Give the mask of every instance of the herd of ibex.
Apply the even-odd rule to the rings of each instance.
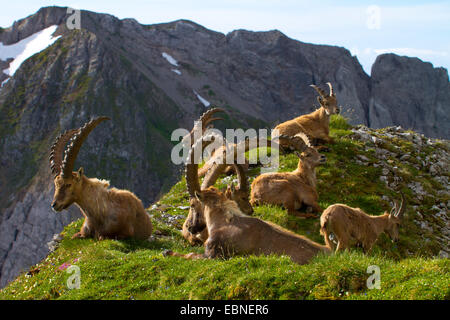
[[[352,208],[343,204],[333,204],[324,211],[319,207],[315,168],[326,161],[326,157],[318,152],[317,145],[334,142],[329,135],[330,116],[340,112],[332,85],[328,82],[329,94],[315,85],[310,85],[317,91],[320,108],[313,112],[282,123],[275,127],[278,145],[267,140],[269,147],[281,147],[284,151],[293,150],[298,157],[298,168],[291,172],[276,172],[264,173],[255,178],[250,189],[247,177],[248,162],[240,163],[234,158],[233,163],[223,163],[228,150],[239,150],[238,145],[232,144],[216,149],[203,167],[199,169],[194,149],[198,148],[202,151],[220,136],[206,131],[217,118],[212,118],[215,113],[225,111],[219,108],[211,108],[201,116],[198,123],[183,140],[188,146],[190,151],[186,163],[185,173],[190,209],[182,229],[182,235],[192,245],[201,244],[205,246],[205,254],[181,254],[166,250],[163,255],[179,256],[188,259],[227,257],[239,254],[267,254],[288,255],[295,263],[304,264],[321,252],[326,254],[360,245],[366,253],[370,250],[381,233],[386,232],[394,242],[398,240],[398,231],[406,206],[403,194],[399,209],[396,203],[390,214],[375,216],[368,215],[358,208]],[[77,238],[92,237],[98,239],[110,238],[119,239],[129,238],[148,239],[152,233],[152,223],[141,202],[132,192],[109,187],[108,181],[85,177],[82,168],[73,173],[74,162],[83,143],[92,130],[108,117],[100,117],[86,123],[83,127],[66,131],[57,138],[51,149],[50,162],[55,188],[54,199],[51,206],[56,211],[64,210],[74,203],[78,206],[85,218],[82,229],[72,237]],[[317,213],[322,213],[320,220],[320,232],[324,237],[325,246],[269,222],[252,216],[254,207],[262,204],[279,205],[284,207],[288,214],[306,218],[315,217]],[[237,172],[238,185],[231,184],[222,192],[213,186],[222,173]],[[249,141],[245,141],[244,152],[250,149]],[[195,129],[200,130],[200,138],[195,139]],[[204,176],[203,183],[199,180]]]

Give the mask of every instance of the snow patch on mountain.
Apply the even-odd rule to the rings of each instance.
[[[194,92],[197,97],[200,101],[205,107],[209,107],[210,106],[210,102],[205,99],[201,96],[194,90]]]
[[[57,25],[53,25],[34,34],[14,44],[9,45],[5,45],[0,42],[0,60],[14,59],[10,63],[8,68],[3,70],[3,73],[12,76],[17,70],[24,61],[33,55],[43,50],[54,43],[60,36],[54,37],[51,35],[57,30]]]
[[[170,55],[165,52],[162,53],[163,58],[164,58],[171,64],[178,67],[179,66],[177,60],[176,60]]]

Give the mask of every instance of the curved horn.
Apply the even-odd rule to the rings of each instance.
[[[303,138],[294,136],[294,137],[289,136],[285,135],[282,135],[278,136],[278,138],[281,144],[282,139],[283,140],[288,140],[290,145],[300,152],[303,152],[308,146]]]
[[[91,131],[101,122],[105,120],[110,120],[110,117],[99,117],[94,119],[87,123],[82,127],[79,130],[71,139],[71,143],[65,153],[64,159],[62,163],[62,167],[61,169],[63,177],[69,177],[72,173],[75,161],[77,157],[79,151],[83,143]]]
[[[220,164],[214,163],[212,165],[205,176],[205,177],[201,186],[202,189],[205,189],[213,185],[214,185],[221,173],[223,173],[225,168],[228,165],[224,164]]]
[[[326,95],[325,91],[315,85],[309,85],[316,90],[321,97],[325,98],[326,96]]]
[[[213,118],[211,116],[218,112],[225,112],[223,109],[219,108],[212,108],[203,113],[197,121],[201,123],[201,132],[202,136],[203,134],[207,128],[210,123],[217,120],[222,120],[224,119],[219,117]],[[190,137],[190,142],[189,146],[191,146],[197,141],[194,141],[194,133],[197,128],[198,127],[194,126],[191,131],[190,134],[186,135],[183,139],[183,143],[188,143],[187,141]]]
[[[239,164],[233,164],[234,167],[236,171],[238,179],[238,186],[239,190],[244,191],[248,191],[249,189],[249,185],[245,170],[243,166]]]
[[[55,178],[61,173],[61,167],[63,159],[62,155],[66,145],[72,137],[79,129],[72,129],[66,131],[58,136],[55,140],[54,144],[52,145],[49,160],[52,173]]]
[[[311,144],[309,138],[305,133],[301,132],[299,133],[298,133],[293,137],[298,137],[302,139],[307,147],[311,147]]]
[[[395,216],[399,218],[402,218],[406,208],[406,200],[404,194],[401,192],[400,192],[402,200],[401,201],[400,207],[396,213]]]
[[[331,96],[335,96],[334,91],[333,93],[333,88],[330,82],[327,82],[327,84],[329,87],[330,91],[329,95]]]
[[[199,182],[198,173],[198,164],[199,160],[194,157],[202,154],[204,148],[211,143],[217,138],[219,138],[218,134],[212,133],[208,135],[203,136],[196,141],[191,147],[187,160],[185,170],[186,183],[189,195],[191,198],[195,198],[195,191],[200,192],[201,190]],[[199,154],[195,154],[194,150],[198,147],[201,143],[201,151]]]
[[[219,108],[213,108],[208,110],[202,114],[198,121],[200,121],[202,124],[202,135],[207,127],[207,125],[213,121],[218,120],[223,120],[223,118],[212,118],[213,115],[218,112],[225,112],[223,109]]]
[[[398,204],[397,201],[394,201],[394,207],[391,209],[390,214],[390,215],[395,216],[396,214]]]

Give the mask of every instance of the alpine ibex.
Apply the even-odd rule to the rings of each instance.
[[[206,228],[194,233],[190,232],[190,227],[193,223],[193,216],[201,217],[203,215],[195,215],[196,212],[203,212],[203,205],[195,198],[195,191],[200,191],[201,189],[198,176],[198,165],[193,156],[193,151],[197,145],[193,145],[190,150],[188,162],[186,164],[186,182],[190,200],[189,199],[190,205],[189,213],[183,225],[182,232],[183,237],[193,245],[204,243],[208,237],[208,233]],[[253,210],[249,202],[249,192],[248,183],[244,168],[241,165],[233,164],[236,170],[238,178],[238,184],[236,188],[234,185],[228,186],[226,193],[227,198],[236,202],[240,209],[247,214],[252,214]],[[207,183],[202,185],[206,188],[213,185],[217,179],[218,175],[209,175],[205,179]],[[206,144],[205,139],[216,137],[212,133],[211,135],[202,137],[196,144],[202,144],[202,151]]]
[[[304,217],[317,217],[309,213],[299,213],[297,210],[302,208],[303,205],[307,206],[307,211],[312,210],[314,212],[323,212],[318,203],[318,195],[316,189],[316,179],[315,168],[320,164],[326,162],[326,157],[320,154],[316,149],[312,147],[307,136],[302,133],[298,133],[295,137],[303,140],[302,154],[296,153],[299,159],[297,169],[292,172],[273,172],[261,174],[252,182],[251,198],[250,202],[252,206],[260,204],[266,204],[283,205],[289,214]]]
[[[312,113],[304,115],[298,117],[280,124],[275,127],[280,135],[293,136],[299,133],[304,133],[312,139],[314,144],[323,143],[333,143],[333,139],[329,135],[329,122],[331,114],[337,114],[341,111],[337,105],[337,100],[331,84],[332,83],[327,82],[331,92],[327,95],[324,90],[314,85],[310,85],[319,93],[318,101],[321,107]],[[291,147],[285,141],[280,141],[280,145],[285,148]]]
[[[293,262],[300,264],[308,263],[312,258],[321,252],[330,253],[330,249],[326,246],[318,244],[307,238],[287,230],[273,223],[243,214],[235,202],[230,200],[222,193],[213,187],[200,191],[195,191],[195,199],[203,206],[203,210],[194,212],[193,223],[189,228],[193,234],[206,227],[208,231],[209,236],[205,244],[205,254],[192,253],[182,254],[166,250],[163,255],[178,256],[188,259],[225,258],[240,254],[245,255],[268,255],[273,254],[289,256]]]
[[[247,139],[237,144],[228,144],[228,147],[224,146],[215,150],[208,160],[199,171],[199,177],[205,176],[204,181],[208,181],[207,175],[211,175],[218,176],[224,173],[228,175],[232,174],[234,170],[233,166],[225,164],[227,155],[227,150],[232,150],[235,162],[239,151],[244,153],[255,148],[264,147],[273,148],[279,148],[280,145],[288,143],[296,150],[300,150],[303,145],[302,139],[297,137],[294,138],[289,136],[279,135],[278,138],[278,143],[274,143],[273,141],[266,139],[261,140],[257,138]],[[246,172],[249,167],[249,161],[244,157],[245,163],[241,164]],[[264,142],[263,146],[259,143]]]
[[[397,201],[389,214],[386,211],[383,215],[377,216],[370,216],[358,208],[352,208],[343,204],[335,204],[328,207],[323,213],[320,219],[320,223],[321,227],[320,232],[324,237],[325,243],[333,250],[336,246],[336,251],[343,250],[360,244],[365,252],[369,252],[379,236],[382,232],[386,232],[393,241],[398,241],[398,232],[406,206],[404,195],[401,194],[402,199],[400,208],[397,208]],[[337,247],[333,242],[337,240]]]
[[[152,234],[152,224],[150,218],[146,212],[141,201],[130,191],[113,188],[109,188],[109,181],[86,177],[81,167],[77,172],[73,172],[74,164],[81,146],[91,131],[101,122],[110,118],[100,117],[86,123],[82,128],[69,130],[59,136],[51,147],[50,164],[54,179],[55,190],[52,208],[56,211],[62,211],[74,203],[78,206],[85,218],[82,229],[71,238],[80,238],[91,237],[99,239],[108,238],[116,238],[120,239],[132,237],[140,239],[146,239]],[[64,160],[62,156],[66,144],[71,143],[65,151]]]

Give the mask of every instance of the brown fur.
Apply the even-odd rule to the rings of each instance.
[[[190,198],[190,207],[188,215],[182,227],[182,235],[190,244],[194,245],[203,244],[208,237],[208,233],[205,222],[202,220],[204,207],[202,203],[195,198],[194,191],[199,191],[203,188],[207,188],[215,183],[219,175],[219,171],[215,170],[205,178],[204,183],[200,188],[198,176],[198,165],[194,163],[186,163],[186,181]],[[235,187],[234,185],[228,186],[225,196],[230,200],[235,201],[241,210],[247,214],[253,214],[253,209],[248,200],[249,196],[248,183],[244,168],[240,165],[234,164],[235,170],[238,174],[239,185]],[[202,142],[202,150],[206,147],[204,139],[206,137],[202,137],[195,145],[191,146],[191,156],[197,144]],[[214,167],[219,165],[213,164]],[[195,218],[201,220],[196,221]],[[219,166],[226,166],[221,164]]]
[[[343,204],[335,204],[328,207],[323,213],[320,219],[321,228],[320,232],[324,237],[326,244],[330,247],[339,251],[353,247],[358,245],[362,246],[365,252],[369,252],[379,236],[382,232],[386,232],[394,242],[398,240],[398,229],[401,221],[405,206],[402,200],[402,205],[397,213],[385,213],[379,216],[372,216],[368,215],[359,208],[353,208]],[[330,235],[333,235],[337,242],[337,247],[330,238]]]
[[[204,205],[203,213],[209,236],[205,244],[205,254],[199,254],[192,253],[185,255],[169,251],[165,252],[166,255],[179,256],[188,259],[192,259],[215,258],[220,257],[224,258],[236,255],[248,255],[252,254],[259,255],[268,255],[273,254],[290,256],[291,260],[299,264],[303,264],[308,263],[310,259],[321,252],[328,253],[332,251],[327,247],[316,243],[305,237],[298,235],[279,226],[256,218],[247,216],[240,211],[235,202],[227,199],[225,195],[212,187],[197,193],[197,200]]]
[[[53,210],[60,211],[67,208],[74,202],[80,209],[85,218],[81,231],[72,237],[79,238],[91,237],[99,239],[108,238],[113,238],[122,239],[131,237],[141,239],[146,239],[152,234],[152,224],[149,216],[146,212],[140,200],[130,191],[113,188],[109,188],[109,182],[84,176],[82,168],[77,172],[73,172],[71,177],[63,178],[60,174],[54,179],[55,189],[54,199],[52,204]]]
[[[260,204],[266,204],[283,205],[288,212],[288,214],[306,217],[315,217],[314,215],[308,214],[300,214],[297,210],[302,208],[305,205],[314,212],[323,212],[318,203],[318,195],[316,189],[316,180],[315,167],[321,163],[325,162],[325,157],[312,147],[307,147],[305,151],[300,155],[297,153],[299,160],[297,169],[292,172],[266,173],[259,176],[253,181],[251,189],[251,198],[250,203],[252,206]]]
[[[214,164],[225,164],[227,146],[222,146],[216,149],[215,149],[211,156],[207,161],[198,171],[199,177],[203,177],[210,171],[214,168],[214,170],[218,171],[217,175],[224,173],[230,176],[234,171],[234,167],[230,165],[214,166]],[[252,138],[252,142],[248,139],[242,142],[241,141],[242,147],[238,146],[238,144],[229,144],[228,148],[233,148],[235,161],[237,160],[237,155],[238,151],[242,149],[244,153],[250,150],[251,145],[253,145],[257,148],[260,142],[258,138]],[[249,167],[248,159],[245,156],[244,159],[245,163],[239,164],[247,171]],[[271,147],[271,140],[264,140],[267,147]]]
[[[336,96],[332,92],[331,84],[329,84],[330,88],[330,95],[325,95],[322,89],[317,89],[320,95],[318,98],[320,108],[313,112],[287,121],[280,124],[275,127],[278,131],[280,135],[293,136],[301,132],[305,133],[307,135],[312,139],[313,139],[315,144],[320,143],[333,143],[333,139],[329,135],[329,122],[331,114],[336,114],[340,112],[337,102]],[[280,145],[285,148],[289,148],[289,141],[284,141],[280,140]]]

